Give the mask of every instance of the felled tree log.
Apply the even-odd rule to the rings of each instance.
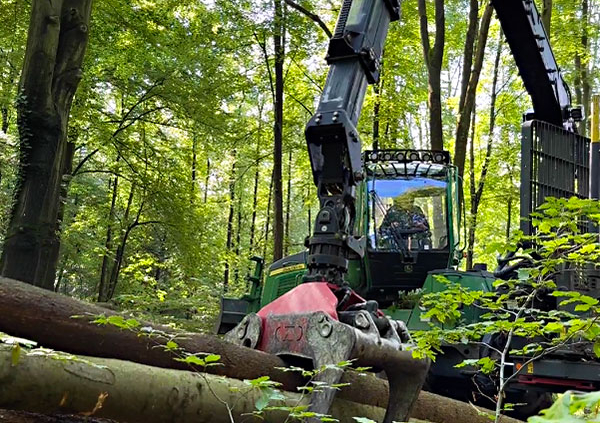
[[[256,410],[256,403],[262,395],[260,390],[239,380],[201,373],[157,368],[121,360],[80,357],[73,359],[58,359],[47,356],[21,354],[18,364],[14,365],[10,349],[0,347],[0,407],[42,413],[85,414],[133,423],[153,423],[174,422],[224,423],[244,421],[284,422],[289,413],[284,411],[265,412],[263,418],[251,418],[247,415]],[[352,422],[355,415],[380,421],[385,411],[377,407],[336,399],[330,413],[343,422]],[[308,398],[297,393],[283,392],[285,400],[271,402],[275,406],[308,404]]]
[[[117,423],[113,420],[90,418],[91,417],[59,414],[47,415],[16,410],[8,410],[0,409],[0,423]]]
[[[181,348],[190,353],[204,352],[221,355],[222,366],[208,367],[208,372],[237,379],[254,379],[265,375],[282,384],[282,389],[295,392],[297,387],[303,385],[303,380],[295,373],[281,371],[276,367],[285,367],[286,363],[276,356],[230,344],[214,336],[199,334],[182,334],[163,326],[142,322],[143,326],[165,333],[149,337],[139,336],[136,332],[117,328],[113,326],[90,323],[93,316],[101,315],[110,316],[118,313],[9,279],[0,278],[0,331],[8,334],[33,340],[45,347],[81,355],[124,360],[169,369],[190,370],[189,365],[175,360],[173,354],[160,347],[173,337]],[[455,423],[488,422],[486,418],[479,415],[471,405],[430,394],[421,394],[413,413],[415,417],[440,423]],[[361,376],[348,370],[341,381],[350,384],[338,393],[338,398],[362,404],[383,408],[387,405],[388,391],[387,382],[371,375]],[[506,418],[505,423],[513,423],[517,421]],[[427,417],[436,415],[437,420]]]

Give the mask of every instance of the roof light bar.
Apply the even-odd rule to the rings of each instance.
[[[450,154],[446,151],[422,150],[402,150],[391,149],[387,150],[367,151],[364,155],[365,161],[373,163],[378,162],[398,162],[402,163],[411,162],[422,162],[440,164],[450,164]]]

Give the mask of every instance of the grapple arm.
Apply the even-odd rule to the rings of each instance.
[[[355,211],[355,186],[363,177],[361,158],[361,144],[356,127],[362,107],[367,86],[378,81],[380,73],[380,61],[390,22],[399,19],[400,0],[344,0],[334,35],[330,42],[327,57],[330,68],[324,89],[316,112],[307,125],[305,133],[315,183],[317,187],[321,209],[316,218],[313,235],[308,242],[309,251],[307,280],[332,282],[341,285],[348,266],[348,257],[351,251],[362,256],[364,249],[364,241],[358,241],[353,235]]]

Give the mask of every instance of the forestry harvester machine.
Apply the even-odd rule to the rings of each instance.
[[[378,81],[381,55],[389,24],[399,18],[400,0],[345,0],[326,56],[330,69],[317,111],[308,123],[305,134],[320,206],[306,251],[283,258],[270,266],[263,284],[263,259],[255,257],[256,266],[249,293],[240,299],[223,298],[218,330],[231,342],[287,358],[291,364],[323,369],[316,378],[327,386],[338,384],[343,370],[333,365],[347,360],[385,372],[391,388],[385,422],[405,420],[428,374],[428,389],[462,399],[472,397],[474,369],[454,367],[466,359],[479,359],[487,352],[470,344],[444,345],[444,352],[431,367],[429,361],[412,359],[409,330],[426,330],[430,327],[414,297],[416,292],[425,293],[446,289],[437,279],[438,274],[468,289],[493,292],[496,279],[509,277],[522,263],[510,256],[500,260],[494,275],[482,268],[458,271],[461,254],[461,181],[447,151],[409,150],[386,150],[362,151],[357,126],[367,86]],[[491,0],[533,103],[533,112],[527,113],[522,128],[521,216],[525,218],[548,197],[598,196],[600,145],[578,135],[575,122],[582,119],[581,109],[572,108],[569,91],[556,62],[533,0]],[[599,363],[576,355],[576,351],[557,352],[514,379],[511,391],[534,402],[553,389],[600,389]],[[334,389],[316,389],[311,398],[311,412],[326,414],[334,397]],[[468,323],[478,322],[481,312],[473,307],[463,308],[463,320]],[[591,274],[574,289],[597,289],[598,274]],[[522,226],[526,234],[532,230],[525,221]]]

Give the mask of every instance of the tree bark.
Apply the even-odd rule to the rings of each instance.
[[[240,266],[239,266],[241,254],[241,246],[242,220],[243,196],[243,192],[241,189],[238,198],[237,204],[236,223],[236,232],[235,251],[236,263],[234,273],[234,279],[236,283],[239,281]]]
[[[265,241],[264,248],[263,257],[267,257],[268,244],[269,236],[270,225],[271,213],[271,207],[273,194],[274,178],[274,168],[271,174],[271,178],[269,188],[268,199],[266,211],[265,228]]]
[[[290,216],[292,184],[292,149],[290,148],[288,155],[287,180],[286,206],[285,219],[285,241],[284,256],[288,255],[291,244],[290,235]]]
[[[197,175],[197,138],[195,133],[192,140],[192,155],[191,178],[191,192],[190,203],[193,204],[195,200],[195,195]]]
[[[478,37],[475,61],[468,85],[463,106],[460,110],[459,118],[456,131],[454,162],[458,169],[460,177],[464,174],[464,170],[469,130],[472,115],[480,76],[485,56],[485,51],[490,24],[492,16],[494,10],[492,4],[488,3],[482,17]]]
[[[135,184],[132,184],[128,198],[123,220],[123,222],[128,226],[122,232],[120,242],[115,253],[111,270],[108,286],[107,295],[104,301],[109,301],[114,296],[125,255],[125,250],[129,236],[133,228],[137,226],[143,207],[143,202],[139,209],[135,219],[131,224],[128,223],[136,187]]]
[[[256,164],[255,162],[256,167],[254,176],[253,199],[252,214],[250,232],[250,238],[249,251],[253,251],[255,240],[256,225],[258,201],[258,191],[260,171],[260,151],[262,136],[262,120],[263,106],[262,101],[259,105],[259,115],[257,136],[256,147]]]
[[[0,409],[0,423],[118,423],[113,420],[95,418],[83,416],[59,414],[50,414],[52,415],[21,411]]]
[[[44,413],[67,413],[71,414],[90,413],[103,396],[102,407],[95,412],[94,416],[135,423],[190,422],[231,423],[228,406],[235,421],[242,421],[246,415],[256,410],[255,404],[262,395],[261,391],[237,379],[224,378],[208,374],[158,368],[117,360],[80,357],[73,359],[58,360],[42,356],[29,356],[22,352],[16,366],[11,366],[11,349],[0,347],[0,379],[5,381],[0,388],[0,406]],[[336,399],[330,413],[342,421],[351,422],[353,416],[361,416],[381,420],[385,412],[382,408]],[[285,400],[273,402],[274,407],[292,404],[308,405],[309,396],[284,391]],[[288,413],[281,411],[265,412],[265,422],[284,422]],[[256,418],[249,420],[257,422],[263,419]]]
[[[227,256],[225,262],[225,267],[223,279],[223,291],[227,292],[229,286],[230,266],[230,261],[229,256],[231,252],[233,241],[234,210],[235,194],[235,185],[236,171],[237,153],[235,149],[233,151],[233,162],[231,170],[229,188],[229,210],[227,227],[226,248]]]
[[[429,95],[428,99],[429,111],[430,143],[431,149],[438,150],[443,150],[443,129],[441,96],[441,70],[443,62],[445,35],[445,23],[444,0],[435,0],[435,39],[433,47],[430,46],[426,5],[426,0],[418,0],[418,9],[420,24],[420,31],[425,63],[428,70]]]
[[[296,388],[305,384],[296,373],[284,372],[277,368],[287,366],[279,357],[230,344],[214,336],[177,332],[168,327],[141,322],[144,332],[152,336],[139,336],[138,332],[120,329],[114,326],[90,323],[97,315],[114,316],[115,312],[50,292],[12,280],[0,278],[0,331],[39,342],[42,346],[72,353],[104,358],[120,359],[167,369],[191,370],[189,365],[175,360],[172,353],[159,346],[170,340],[176,341],[182,350],[195,353],[204,352],[220,355],[222,366],[207,367],[205,372],[237,379],[254,379],[265,375],[283,384],[281,389],[297,392]],[[417,418],[440,423],[488,423],[487,417],[479,414],[475,406],[428,393],[421,392],[412,415]],[[107,398],[105,407],[110,405],[110,398],[124,400],[120,410],[127,410],[128,393],[124,390],[136,387],[132,395],[146,386],[150,399],[149,404],[164,402],[171,396],[176,405],[182,407],[192,397],[183,395],[186,386],[166,384],[170,388],[166,394],[162,390],[159,376],[160,370],[153,369],[145,372],[129,373],[124,383],[125,388]],[[346,371],[341,381],[350,384],[339,391],[337,398],[377,407],[386,407],[388,389],[387,382],[370,374],[361,376],[351,371]],[[36,395],[21,395],[23,391],[10,389],[4,382],[11,379],[2,376],[5,371],[19,371],[23,362],[14,367],[10,365],[10,354],[7,360],[0,359],[0,392],[4,391],[19,401],[36,398]],[[99,381],[112,380],[110,373],[103,373],[101,368],[82,373],[81,367],[75,367],[74,372],[60,372],[61,381],[85,373],[88,379]],[[46,376],[30,376],[23,376],[24,383],[53,385]],[[83,409],[87,411],[93,409],[98,397],[97,391],[95,396],[89,397]],[[61,391],[59,400],[48,400],[54,408],[59,403],[65,391]],[[67,391],[79,393],[81,384],[77,383],[75,388]],[[515,423],[514,419],[505,418],[502,422]],[[177,372],[179,381],[186,372]],[[102,393],[111,388],[104,383]],[[230,395],[229,383],[224,394]],[[52,363],[58,360],[45,360],[45,363]],[[194,375],[194,381],[199,382],[198,376]],[[206,393],[207,389],[201,390],[199,394]],[[0,407],[6,407],[5,403],[0,402]],[[136,366],[129,363],[122,363],[128,366]],[[151,379],[140,379],[149,375]],[[74,401],[72,396],[66,400]]]
[[[543,0],[542,5],[542,23],[546,31],[548,37],[550,40],[551,30],[551,22],[552,12],[553,0]]]
[[[581,72],[582,88],[583,93],[582,104],[584,108],[584,111],[590,111],[587,116],[591,116],[591,90],[589,70],[589,61],[590,53],[588,52],[589,42],[588,37],[589,15],[589,0],[582,0],[582,25],[581,50],[583,53],[583,58],[580,71]],[[588,132],[588,128],[591,128],[591,121],[589,118],[584,120],[580,126],[580,132],[584,137]]]
[[[283,71],[285,52],[285,42],[284,3],[280,0],[274,0],[274,28],[275,76],[274,109],[274,140],[273,159],[274,163],[273,174],[273,200],[274,210],[273,233],[273,261],[276,261],[283,257],[284,226],[283,215],[282,161],[283,125],[283,104],[284,76]]]
[[[210,160],[207,156],[206,167],[206,174],[205,179],[204,196],[203,201],[206,205],[208,199],[208,195],[209,185],[211,166]]]
[[[459,105],[459,111],[463,108],[468,86],[472,71],[474,49],[477,33],[477,26],[479,18],[479,0],[470,0],[470,6],[468,26],[465,42],[463,58],[463,63],[461,81],[461,87]]]
[[[18,105],[18,123],[20,138],[20,151],[19,174],[15,197],[0,264],[0,274],[16,278],[47,289],[53,289],[58,256],[53,254],[61,240],[56,230],[60,204],[60,195],[63,172],[69,157],[67,149],[67,129],[72,100],[82,75],[81,68],[88,40],[88,30],[91,8],[91,0],[33,1],[25,56],[20,83],[22,98]]]
[[[8,109],[6,106],[2,106],[0,109],[2,119],[1,122],[1,128],[2,132],[6,134],[8,131],[9,124],[8,115]]]
[[[118,192],[118,185],[119,179],[116,175],[112,181],[112,188],[111,205],[109,210],[109,214],[107,222],[107,229],[104,248],[105,248],[102,261],[100,279],[98,286],[98,302],[106,302],[107,293],[107,288],[109,280],[109,262],[112,249],[112,239],[113,241],[112,229]],[[111,185],[109,181],[109,190]],[[119,158],[118,156],[117,161],[118,163]]]
[[[488,137],[485,157],[478,183],[475,181],[474,162],[474,136],[471,142],[470,159],[471,179],[470,177],[471,203],[471,211],[470,209],[471,221],[469,227],[468,243],[467,248],[467,269],[472,269],[474,252],[475,237],[477,225],[477,216],[482,197],[490,162],[494,136],[496,113],[496,107],[498,75],[502,49],[502,33],[500,33],[498,43],[494,65],[489,120]],[[475,108],[472,113],[475,115]]]

